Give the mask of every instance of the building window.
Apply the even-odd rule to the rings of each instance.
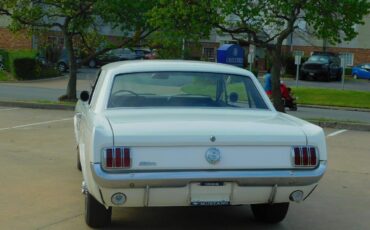
[[[215,53],[214,48],[203,48],[203,55],[204,59],[210,61],[214,61],[215,59]]]
[[[346,53],[340,53],[340,57],[342,61],[343,59],[344,65],[345,66],[353,66],[353,63],[354,57],[353,53],[348,53],[344,52]]]
[[[64,47],[64,38],[62,37],[52,36],[48,36],[47,41],[49,46],[50,45],[52,47],[56,48],[60,48],[60,49]]]

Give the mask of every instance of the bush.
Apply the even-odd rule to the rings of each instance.
[[[14,60],[15,78],[18,80],[30,80],[47,78],[51,78],[55,77],[60,76],[60,74],[58,70],[51,66],[42,66],[36,59],[32,58],[20,58]]]
[[[59,71],[55,68],[51,66],[43,66],[40,71],[38,78],[52,78],[57,77],[61,75]]]
[[[352,68],[347,68],[349,67],[345,68],[345,75],[350,75],[351,77],[352,73]]]
[[[36,60],[33,58],[19,58],[14,60],[14,66],[15,78],[19,80],[26,80],[35,79],[35,77],[39,75],[40,71],[40,67],[37,64]]]
[[[8,59],[6,64],[4,65],[9,67],[6,69],[14,76],[16,77],[16,74],[14,66],[14,62],[16,59],[29,58],[34,59],[36,56],[36,51],[30,50],[18,50],[14,51],[8,51]]]

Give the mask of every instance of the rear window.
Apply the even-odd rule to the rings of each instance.
[[[146,72],[144,73],[137,73],[123,74],[115,76],[112,87],[108,104],[108,108],[127,107],[218,107],[239,108],[268,109],[268,108],[252,80],[246,76],[242,76],[214,73],[175,72]]]
[[[314,55],[315,56],[311,56],[308,60],[308,61],[313,62],[327,63],[329,62],[329,58],[328,56],[324,56]]]

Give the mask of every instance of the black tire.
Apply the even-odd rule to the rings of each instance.
[[[286,215],[289,207],[289,203],[276,203],[272,204],[255,204],[251,205],[251,208],[254,215],[257,220],[262,222],[269,223],[277,223],[281,221],[285,218]]]
[[[297,104],[295,103],[293,103],[291,107],[288,108],[292,111],[297,111]]]
[[[67,71],[67,65],[65,63],[61,62],[59,64],[58,62],[57,68],[59,71],[63,73]]]
[[[109,225],[111,221],[112,210],[111,206],[107,209],[101,204],[88,192],[86,192],[85,197],[85,221],[87,225],[93,228],[100,228]]]
[[[80,160],[80,156],[78,148],[77,149],[77,168],[80,172],[82,170],[81,161]]]
[[[331,73],[330,72],[324,75],[324,81],[326,82],[330,82],[331,80]]]
[[[358,75],[357,74],[353,74],[353,78],[356,79],[358,79]]]
[[[306,74],[302,73],[301,72],[299,79],[300,80],[306,80]]]
[[[90,60],[88,64],[89,68],[95,68],[96,66],[96,61],[92,59],[93,60]]]

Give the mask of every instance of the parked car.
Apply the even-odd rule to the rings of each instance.
[[[83,179],[82,188],[85,198],[85,220],[90,227],[103,227],[111,221],[112,208],[172,206],[202,206],[251,205],[254,216],[259,220],[271,223],[279,222],[285,218],[290,202],[299,202],[305,200],[317,186],[327,167],[327,153],[324,131],[319,127],[284,113],[277,112],[254,75],[245,69],[222,64],[190,61],[167,61],[154,60],[144,61],[117,62],[106,65],[102,68],[91,93],[83,91],[76,106],[74,121],[74,128],[78,149],[77,164],[82,170]]]
[[[300,80],[319,80],[323,81],[340,80],[343,71],[340,65],[340,59],[338,55],[334,53],[326,52],[314,52],[313,54],[306,62],[302,64],[301,69]]]
[[[67,72],[69,68],[69,62],[68,51],[65,49],[63,49],[60,56],[59,60],[57,62],[57,69],[61,72]],[[77,63],[79,63],[81,62],[81,58],[77,56]]]
[[[96,68],[94,67],[102,66],[106,64],[114,62],[127,60],[144,59],[145,54],[145,50],[138,49],[134,49],[132,50],[128,48],[120,48],[118,49],[114,49],[107,52],[93,59],[92,59],[88,62],[88,66],[91,68]]]
[[[354,79],[369,79],[370,81],[370,64],[359,64],[361,65],[354,66],[352,69],[352,75]]]

